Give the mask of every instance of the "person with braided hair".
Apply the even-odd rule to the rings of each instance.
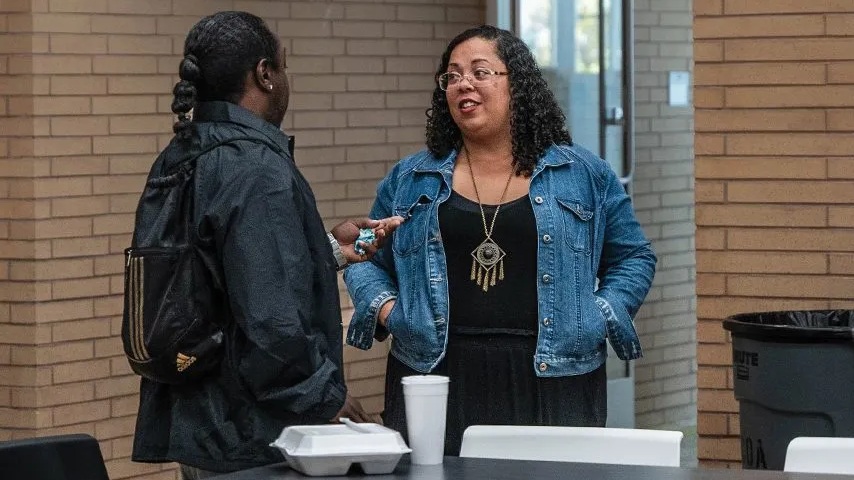
[[[629,197],[607,162],[572,142],[564,116],[526,44],[510,32],[486,25],[463,31],[451,41],[441,57],[426,126],[426,149],[401,160],[379,184],[371,216],[401,215],[407,219],[371,261],[355,265],[343,274],[355,307],[346,342],[367,350],[375,339],[393,338],[387,365],[384,425],[407,432],[401,377],[431,373],[450,377],[444,454],[459,455],[464,429],[475,424],[578,426],[605,426],[606,417],[606,338],[621,359],[638,359],[642,350],[632,321],[651,285],[657,259],[634,214]]]
[[[287,425],[327,423],[345,415],[359,422],[372,420],[347,392],[343,374],[341,313],[336,271],[370,258],[403,219],[399,217],[347,220],[326,232],[309,185],[293,161],[293,139],[279,130],[290,100],[285,53],[276,35],[255,14],[227,11],[205,17],[192,27],[186,38],[171,110],[179,117],[173,128],[175,136],[153,164],[149,178],[161,177],[185,159],[196,155],[191,233],[199,261],[198,269],[219,279],[219,296],[225,299],[215,309],[223,326],[223,359],[216,371],[191,384],[172,385],[142,378],[132,458],[140,462],[178,462],[184,479],[195,479],[282,461],[281,453],[269,445]],[[356,241],[369,228],[376,238],[370,243]],[[137,216],[137,229],[155,220]]]

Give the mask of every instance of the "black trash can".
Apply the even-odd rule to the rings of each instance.
[[[739,403],[743,468],[783,470],[788,443],[797,436],[854,437],[854,310],[814,310],[747,313],[732,316],[723,321],[723,327],[732,333],[734,393]]]

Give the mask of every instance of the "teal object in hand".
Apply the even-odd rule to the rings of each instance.
[[[375,234],[373,230],[368,228],[362,228],[356,242],[355,241],[354,249],[357,254],[362,255],[366,253],[360,242],[369,243],[369,244],[374,242],[376,238]]]

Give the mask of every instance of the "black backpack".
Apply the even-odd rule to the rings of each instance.
[[[170,384],[181,384],[197,380],[218,369],[223,353],[223,310],[227,309],[227,296],[221,274],[214,261],[204,256],[196,237],[194,218],[195,168],[199,157],[222,145],[242,140],[268,144],[256,138],[240,137],[216,143],[181,159],[162,175],[149,175],[137,208],[131,247],[126,250],[124,306],[121,335],[125,353],[134,372],[152,381]],[[172,148],[168,146],[163,155]]]

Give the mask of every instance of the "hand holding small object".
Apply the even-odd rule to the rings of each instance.
[[[362,228],[356,241],[354,247],[355,252],[360,255],[365,255],[366,251],[363,245],[366,244],[372,244],[376,241],[376,236],[373,229],[366,228]]]
[[[360,262],[370,259],[384,243],[388,236],[404,221],[403,217],[393,216],[378,220],[366,218],[350,219],[335,226],[329,234],[337,241],[341,253],[346,260],[346,264]]]

